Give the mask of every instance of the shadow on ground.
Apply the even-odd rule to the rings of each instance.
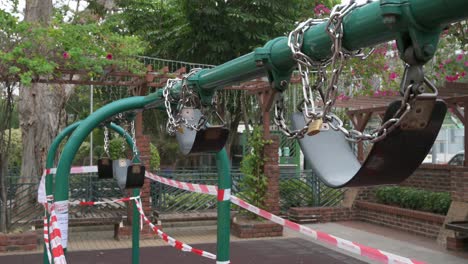
[[[277,264],[298,264],[302,263],[313,264],[359,264],[366,263],[308,241],[299,238],[297,239],[259,240],[251,241],[231,242],[231,262],[239,264],[258,264],[262,263]],[[181,264],[214,263],[214,261],[189,253],[181,252],[175,249],[166,247],[141,248],[141,263],[164,264],[174,263]],[[127,264],[131,263],[131,249],[119,249],[117,250],[70,252],[67,257],[68,264]],[[41,263],[42,255],[13,255],[0,257],[0,263],[19,264]],[[216,244],[200,244],[195,247],[212,252],[216,252]]]

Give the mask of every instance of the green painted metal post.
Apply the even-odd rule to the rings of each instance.
[[[58,148],[63,140],[68,136],[80,125],[81,121],[78,121],[67,127],[60,132],[53,141],[48,151],[46,163],[46,169],[50,169],[53,168],[55,158]],[[133,140],[131,136],[121,127],[113,123],[110,123],[109,127],[120,135],[124,137],[128,145],[133,148]],[[52,174],[47,173],[46,176],[46,195],[50,195],[53,194],[53,178]],[[43,263],[50,264],[48,259],[46,246],[44,245]],[[133,161],[135,162],[139,162],[139,152]],[[46,218],[49,218],[48,214]],[[139,244],[136,245],[139,247]]]
[[[61,131],[55,138],[51,144],[48,151],[46,161],[46,170],[54,167],[54,162],[56,154],[61,142],[77,128],[81,122],[79,121],[70,125]],[[45,179],[46,194],[47,196],[53,194],[53,176],[47,172]],[[47,249],[45,245],[44,246],[43,263],[50,264],[47,253]],[[50,218],[47,212],[47,220]]]
[[[217,207],[217,263],[226,264],[230,263],[230,215],[230,200],[224,201],[220,201],[218,198]],[[231,190],[232,182],[231,174],[230,169],[230,164],[225,147],[221,151],[216,154],[216,160],[218,175],[218,188],[221,190]]]
[[[134,201],[133,208],[132,230],[132,264],[136,264],[140,263],[140,252],[139,248],[140,230],[140,223],[139,219],[140,219],[139,213],[136,205],[136,201]],[[133,196],[136,196],[140,195],[140,189],[134,189],[133,192]]]

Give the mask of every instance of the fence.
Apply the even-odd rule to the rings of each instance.
[[[39,177],[27,177],[9,176],[6,178],[7,196],[7,213],[8,217],[7,222],[8,230],[18,230],[30,228],[32,222],[43,217],[44,211],[43,206],[37,203],[37,192]],[[70,202],[77,201],[100,201],[111,200],[124,197],[124,193],[118,186],[114,179],[98,179],[96,172],[87,174],[75,174],[70,176],[69,198]],[[89,207],[71,206],[68,211],[72,217],[78,217],[86,213],[101,212],[104,210],[119,211],[124,212],[124,205],[114,203]]]
[[[327,187],[310,171],[299,171],[281,172],[279,187],[281,212],[285,214],[290,207],[297,207],[312,206],[317,207],[338,205],[343,199],[344,190],[340,189],[334,189]],[[216,209],[216,197],[189,192],[155,182],[151,182],[152,208],[160,213],[179,213],[194,212]],[[161,176],[180,181],[200,184],[217,185],[217,174],[215,169],[199,171],[195,169],[193,170],[179,170],[160,172]],[[232,184],[232,190],[233,194],[238,195],[242,198],[240,187],[243,175],[237,168],[231,171],[233,181]]]

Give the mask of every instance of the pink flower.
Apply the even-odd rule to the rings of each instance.
[[[450,82],[454,82],[454,81],[458,80],[459,76],[458,74],[453,76],[447,75],[446,77],[446,81]]]
[[[113,59],[113,55],[110,53],[109,52],[106,56],[106,59],[111,60]]]
[[[392,47],[395,51],[397,48],[397,42],[396,41],[392,43]]]
[[[330,10],[324,5],[322,4],[317,5],[314,9],[314,13],[317,15],[330,14]]]
[[[386,71],[390,68],[388,64],[385,64],[384,67],[385,72]]]
[[[444,64],[442,63],[440,64],[439,65],[439,69],[441,69],[441,71],[444,67]]]
[[[70,54],[68,52],[64,52],[63,55],[63,59],[69,59],[70,58]]]
[[[398,76],[399,75],[395,72],[392,72],[392,74],[391,72],[389,77],[391,81],[392,79],[392,81],[396,79]]]
[[[466,72],[464,70],[461,74],[461,77],[465,77],[466,76]]]
[[[456,61],[461,61],[463,58],[463,54],[459,54],[456,58]]]
[[[465,61],[464,64],[465,67],[468,67],[468,61]]]
[[[448,59],[444,61],[444,64],[448,64],[452,62],[452,60],[450,59]]]

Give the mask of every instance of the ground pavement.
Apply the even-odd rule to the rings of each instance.
[[[374,263],[366,259],[340,251],[330,246],[319,243],[301,235],[285,230],[285,234],[282,238],[242,240],[232,237],[231,251],[232,263],[253,264],[261,263],[278,264],[313,263],[345,264]],[[349,240],[407,257],[435,264],[468,264],[468,253],[458,254],[448,251],[437,245],[434,240],[370,224],[359,222],[341,222],[339,223],[310,224],[309,227]],[[79,229],[72,229],[70,235],[69,254],[67,258],[71,264],[91,263],[110,264],[131,263],[131,240],[113,241],[112,236],[112,231],[110,227],[109,230],[101,231],[93,230],[85,232]],[[214,263],[214,261],[187,253],[183,253],[167,246],[161,247],[165,244],[160,238],[141,240],[141,264],[152,263],[157,264],[176,263],[181,264]],[[202,227],[189,227],[165,228],[168,234],[187,243],[208,251],[215,254],[216,226],[204,226]],[[42,257],[39,250],[28,254],[16,252],[0,255],[0,263],[41,263]]]

